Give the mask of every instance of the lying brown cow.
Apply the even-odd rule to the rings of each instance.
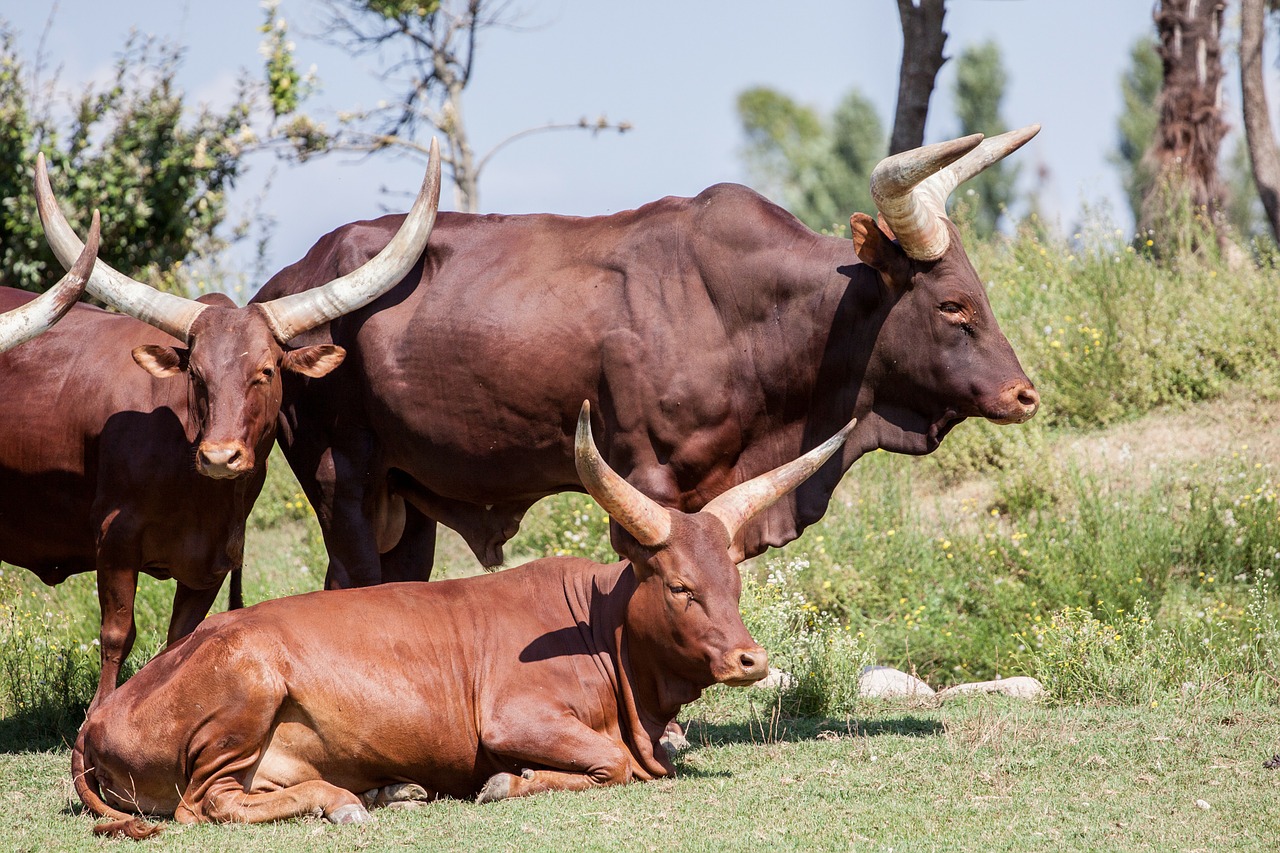
[[[428,796],[478,796],[484,802],[554,790],[578,790],[670,775],[674,771],[658,740],[680,709],[712,684],[747,685],[767,674],[767,656],[746,631],[738,610],[741,580],[727,552],[738,528],[804,481],[841,446],[854,424],[799,459],[725,492],[693,515],[670,510],[645,497],[605,464],[591,437],[589,407],[583,404],[576,439],[577,469],[588,492],[637,540],[625,561],[605,566],[579,558],[550,558],[501,573],[465,579],[310,593],[215,616],[161,654],[90,713],[72,754],[76,792],[90,810],[116,819],[94,829],[142,838],[158,830],[123,811],[174,816],[180,822],[260,822],[316,813],[338,824],[370,819],[364,803],[384,803],[419,785]]]

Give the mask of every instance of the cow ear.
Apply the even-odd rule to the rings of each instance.
[[[340,346],[329,344],[323,344],[298,348],[285,353],[282,363],[284,369],[313,378],[323,377],[339,366],[345,358],[346,350]]]
[[[855,253],[862,262],[881,273],[888,284],[905,282],[910,272],[910,263],[905,253],[892,237],[884,232],[871,217],[863,213],[854,213],[850,219],[851,232]]]
[[[135,362],[154,377],[161,378],[171,377],[180,373],[187,368],[189,354],[189,350],[185,348],[177,348],[159,345],[142,345],[133,349],[131,354]]]
[[[638,581],[642,581],[654,572],[651,562],[657,550],[642,545],[627,531],[619,524],[611,519],[610,530],[611,545],[619,556],[631,563],[635,574]]]

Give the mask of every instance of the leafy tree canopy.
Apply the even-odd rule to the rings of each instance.
[[[746,139],[746,160],[754,181],[813,229],[844,229],[852,212],[875,212],[869,189],[869,174],[885,153],[887,144],[884,128],[873,104],[856,89],[847,94],[830,117],[824,117],[812,108],[798,103],[788,96],[763,86],[741,92],[736,106]]]
[[[120,53],[111,82],[101,90],[91,89],[72,99],[66,118],[53,119],[54,84],[38,86],[16,49],[16,34],[0,21],[0,284],[40,291],[61,276],[63,270],[47,247],[34,202],[33,176],[37,152],[44,151],[54,188],[72,225],[84,234],[94,207],[102,212],[102,259],[138,278],[172,278],[173,269],[194,253],[215,251],[222,243],[216,232],[227,216],[226,194],[242,170],[242,157],[253,138],[247,124],[252,106],[246,89],[224,114],[206,109],[191,113],[174,81],[182,60],[182,50],[135,34]]]

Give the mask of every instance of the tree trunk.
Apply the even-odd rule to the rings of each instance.
[[[942,55],[947,34],[942,29],[945,12],[945,0],[918,0],[918,4],[912,0],[898,0],[898,5],[904,42],[900,73],[898,97],[889,153],[893,154],[922,146],[929,101],[938,71],[947,59]]]
[[[1266,11],[1264,0],[1241,0],[1242,30],[1240,55],[1244,124],[1254,180],[1274,237],[1280,242],[1280,154],[1272,128],[1264,83],[1263,50]]]
[[[1157,49],[1163,65],[1163,83],[1158,103],[1159,123],[1149,156],[1155,180],[1144,201],[1139,231],[1158,227],[1182,205],[1189,204],[1215,226],[1225,193],[1217,168],[1220,144],[1228,129],[1222,116],[1221,87],[1223,72],[1220,37],[1225,0],[1159,0],[1153,13],[1160,43]]]

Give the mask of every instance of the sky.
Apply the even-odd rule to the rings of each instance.
[[[474,78],[464,97],[464,117],[478,155],[524,127],[602,115],[635,126],[627,135],[574,131],[537,134],[504,148],[481,177],[482,212],[593,215],[629,209],[667,195],[692,195],[721,180],[751,184],[742,158],[743,138],[733,105],[739,91],[766,84],[827,113],[855,86],[877,106],[887,133],[892,124],[903,38],[894,0],[647,0],[641,4],[589,0],[511,0],[516,26],[485,32],[478,47]],[[998,43],[1010,81],[1001,112],[1009,127],[1042,123],[1041,134],[1013,156],[1025,175],[1048,174],[1043,207],[1065,234],[1075,227],[1085,209],[1107,213],[1119,227],[1131,226],[1116,171],[1107,159],[1115,146],[1121,80],[1133,41],[1153,32],[1150,0],[950,0],[945,21],[948,57],[990,38]],[[19,49],[30,64],[43,54],[46,79],[55,73],[63,91],[75,93],[107,79],[131,28],[175,42],[187,51],[179,80],[191,103],[227,104],[242,72],[262,77],[259,49],[264,11],[254,2],[193,2],[174,0],[59,0],[50,15],[50,4],[22,2],[0,12],[17,33]],[[301,257],[321,235],[344,223],[407,207],[407,196],[384,193],[384,188],[412,192],[421,181],[422,164],[404,157],[333,155],[293,166],[266,154],[255,156],[230,201],[239,210],[256,198],[277,221],[266,264],[271,272]],[[309,113],[330,123],[338,113],[394,96],[378,78],[373,59],[355,59],[318,40],[317,0],[281,0],[301,71],[314,64],[322,88],[305,104]],[[942,67],[930,107],[926,143],[960,135],[952,106],[955,60]],[[1239,96],[1227,89],[1228,111],[1238,112]],[[1227,29],[1232,45],[1237,39],[1231,4]],[[441,209],[453,206],[447,187]]]

